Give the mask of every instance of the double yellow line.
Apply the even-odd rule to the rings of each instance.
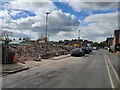
[[[112,90],[115,90],[115,86],[113,82],[112,75],[111,77],[110,69],[108,65],[110,65],[110,67],[111,67],[114,74],[119,84],[120,82],[120,80],[117,73],[114,68],[110,60],[107,55],[104,55],[106,65],[109,77]]]

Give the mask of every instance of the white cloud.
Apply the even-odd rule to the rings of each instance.
[[[56,2],[119,2],[119,0],[53,0]]]
[[[25,37],[29,37],[32,39],[38,39],[39,36],[37,35],[40,33],[36,32],[35,32],[31,30],[26,30],[22,31],[22,30],[8,29],[3,29],[3,30],[11,32],[14,32],[11,34],[13,35],[9,37],[16,38],[21,38],[19,37],[23,38]],[[31,38],[31,37],[32,37],[33,38]]]
[[[19,11],[11,11],[10,14],[12,16],[14,16],[18,14],[19,13],[21,12]]]
[[[26,10],[35,11],[37,14],[37,10],[41,9],[43,11],[52,10],[56,9],[56,8],[51,0],[47,0],[43,2],[41,1],[42,2],[38,2],[40,1],[36,2],[33,0],[28,1],[22,0],[15,0],[17,1],[12,1],[11,4],[11,8],[13,9],[17,9],[15,8],[20,9]],[[44,7],[45,7],[45,8],[44,9]]]
[[[76,2],[70,2],[72,1],[68,2],[67,2],[70,7],[71,7],[76,11],[80,12],[82,10],[88,11],[93,10],[108,10],[114,8],[116,8],[117,10],[118,6],[118,2],[78,2],[80,1]]]
[[[29,36],[31,38],[36,38],[36,39],[40,36],[38,36],[41,31],[45,36],[45,14],[47,10],[48,12],[49,10],[50,14],[48,17],[48,33],[50,37],[54,36],[55,35],[61,31],[65,31],[68,32],[74,29],[78,26],[79,26],[79,21],[75,16],[70,14],[71,13],[65,13],[60,10],[56,9],[56,8],[52,2],[45,2],[37,3],[31,2],[27,3],[29,2],[24,3],[26,2],[17,3],[16,1],[11,3],[11,8],[16,9],[23,9],[23,10],[25,9],[30,11],[33,10],[35,12],[36,16],[29,17],[17,19],[18,20],[11,20],[10,18],[9,22],[10,23],[6,22],[4,24],[4,30],[9,30],[13,32],[15,34],[12,36],[16,37],[20,37]],[[14,11],[9,14],[6,14],[10,17],[10,15],[15,15],[20,12],[19,11],[17,12],[15,11],[14,13]]]
[[[82,39],[86,39],[100,42],[106,39],[106,37],[111,37],[109,36],[113,35],[114,30],[118,29],[118,12],[113,12],[115,13],[110,13],[98,14],[94,14],[87,17],[85,19],[82,23],[86,23],[89,25],[81,26],[77,26],[76,28],[72,27],[74,28],[69,31],[60,31],[59,34],[58,32],[56,36],[52,36],[51,40],[52,39],[53,41],[53,38],[58,38],[56,39],[62,40],[67,39],[78,38],[78,32],[79,28],[81,30],[80,32],[80,36]]]
[[[102,41],[105,40],[106,37],[109,36],[113,35],[113,31],[116,29],[118,29],[118,12],[113,13],[99,14],[91,15],[85,18],[84,22],[86,22],[89,24],[86,26],[82,26],[81,28],[82,32],[81,30],[81,36],[84,38],[88,38],[92,40],[98,41]]]
[[[9,11],[5,10],[3,11],[2,9],[0,12],[0,19],[1,17],[4,21],[5,22],[9,22],[11,20],[11,16],[9,15]]]
[[[59,31],[68,31],[69,32],[70,31],[77,26],[79,26],[80,23],[75,16],[68,13],[64,13],[60,10],[56,10],[52,12],[51,13],[48,17],[48,32],[50,36],[53,35],[57,34]],[[37,22],[36,22],[33,24],[31,25],[35,28],[36,26],[37,28],[42,29],[45,31],[45,18],[44,20]]]
[[[21,9],[31,11],[35,13],[37,15],[31,17],[29,16],[25,18],[21,18],[16,20],[12,20],[11,15],[13,16],[20,12],[18,11],[14,11],[10,12],[6,10],[4,11],[1,10],[0,17],[4,17],[4,30],[8,30],[13,32],[13,37],[18,37],[16,38],[23,37],[28,37],[36,39],[39,37],[40,33],[43,33],[45,36],[45,14],[47,10],[48,12],[49,10],[50,14],[48,17],[48,34],[50,38],[50,40],[59,40],[77,38],[78,36],[78,30],[81,29],[81,37],[84,39],[88,39],[97,41],[101,41],[103,40],[108,36],[113,33],[113,30],[118,28],[118,13],[113,13],[95,14],[91,14],[91,15],[86,17],[84,21],[81,23],[88,23],[88,25],[86,26],[79,26],[81,21],[77,19],[74,15],[72,15],[69,13],[65,13],[58,9],[57,8],[53,3],[52,1],[46,2],[33,2],[35,1],[29,2],[22,2],[18,3],[18,1],[13,1],[15,2],[11,2],[11,5],[5,6],[15,9]],[[78,6],[76,3],[72,3],[71,5],[72,9],[73,7],[76,11],[85,10],[89,8],[94,9],[103,9],[103,7],[107,9],[109,9],[114,6],[114,4],[110,3],[106,6],[99,3],[90,3],[86,2],[88,3],[78,3]],[[0,19],[0,24],[2,21],[2,19]],[[71,1],[69,4],[70,5]]]

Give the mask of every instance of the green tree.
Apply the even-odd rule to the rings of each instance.
[[[99,45],[99,43],[97,42],[93,42],[92,45],[94,47],[98,47]]]
[[[19,40],[22,40],[22,38],[19,38]]]
[[[99,46],[103,48],[107,46],[107,42],[103,41],[104,42],[100,42]]]

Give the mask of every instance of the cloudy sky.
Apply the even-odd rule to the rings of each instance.
[[[114,0],[107,0],[111,2],[88,2],[85,0],[75,0],[74,2],[71,0],[57,0],[57,2],[54,0],[36,0],[38,1],[32,0],[28,1],[24,0],[14,0],[8,1],[3,0],[5,1],[0,2],[0,7],[1,5],[0,12],[0,26],[1,30],[5,30],[8,31],[13,32],[12,38],[17,38],[22,37],[20,38],[29,37],[32,39],[37,39],[42,36],[45,36],[45,15],[48,10],[51,13],[48,17],[48,32],[49,40],[53,40],[56,41],[60,40],[69,39],[69,40],[74,39],[78,37],[78,30],[82,30],[80,32],[80,36],[82,39],[86,39],[100,42],[106,39],[106,37],[113,35],[113,30],[118,29],[118,2]]]

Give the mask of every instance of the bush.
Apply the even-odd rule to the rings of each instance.
[[[115,48],[112,48],[111,52],[115,53],[116,52]]]
[[[118,45],[115,45],[115,49],[116,51],[120,51],[120,44],[116,44]]]

